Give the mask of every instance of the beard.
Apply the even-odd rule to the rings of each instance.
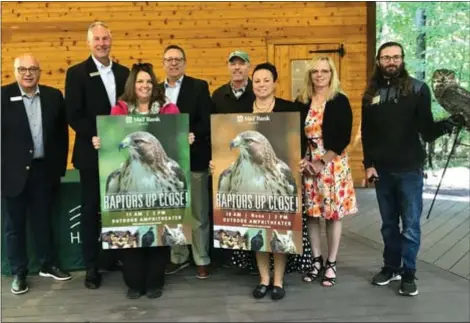
[[[401,74],[405,67],[405,63],[403,61],[402,63],[398,65],[394,63],[392,63],[386,67],[381,64],[379,64],[379,69],[382,75],[387,78],[391,78],[399,76]]]

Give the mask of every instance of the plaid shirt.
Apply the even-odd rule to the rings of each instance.
[[[242,96],[245,91],[247,84],[248,86],[248,81],[245,81],[244,85],[240,88],[236,89],[234,88],[233,83],[230,83],[230,85],[232,89],[232,91],[236,98],[238,99]]]

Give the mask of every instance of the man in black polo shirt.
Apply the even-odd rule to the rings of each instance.
[[[212,97],[214,114],[225,113],[251,113],[254,100],[255,99],[252,87],[252,81],[248,78],[250,67],[249,55],[243,51],[237,50],[230,53],[228,60],[228,67],[231,77],[231,81],[228,83],[223,85],[214,91]]]

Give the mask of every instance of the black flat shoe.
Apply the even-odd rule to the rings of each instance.
[[[265,297],[270,288],[269,286],[262,284],[258,284],[253,291],[253,294],[254,298],[259,299]]]
[[[141,297],[142,295],[141,291],[136,290],[129,288],[126,294],[126,297],[129,299],[137,299]]]
[[[285,289],[282,287],[277,286],[273,286],[271,293],[271,296],[272,300],[281,300],[285,295]]]
[[[150,299],[154,299],[158,298],[162,296],[162,290],[160,289],[151,289],[147,291],[147,297]]]
[[[89,289],[97,289],[101,286],[101,282],[102,278],[100,273],[95,269],[89,269],[87,271],[84,283],[85,287]]]

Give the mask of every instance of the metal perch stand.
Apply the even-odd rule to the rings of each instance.
[[[436,191],[429,210],[426,219],[429,219],[432,209],[439,191],[441,184],[446,172],[449,163],[451,158],[454,153],[457,146],[457,145],[468,146],[463,144],[459,143],[459,136],[463,126],[459,126],[457,129],[456,135],[453,143],[452,148],[448,156],[442,175],[437,187]]]

